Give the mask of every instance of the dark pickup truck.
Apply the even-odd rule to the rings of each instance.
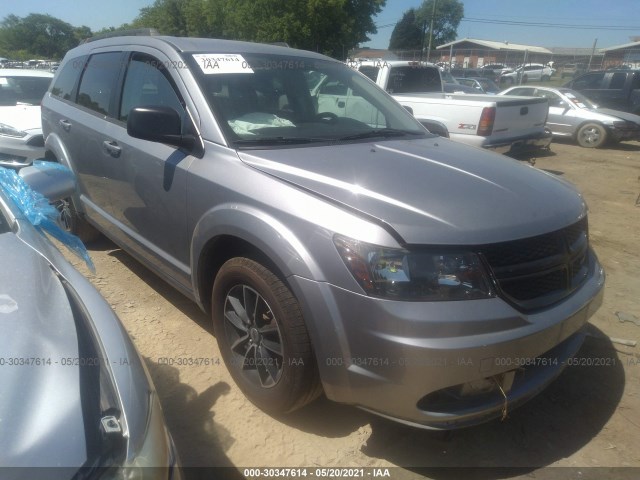
[[[623,111],[640,114],[640,69],[618,69],[614,70],[600,71],[589,72],[574,79],[564,85],[564,86],[581,92],[592,100],[597,106]]]

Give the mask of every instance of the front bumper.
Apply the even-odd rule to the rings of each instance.
[[[561,373],[568,360],[576,353],[583,341],[582,327],[601,304],[605,274],[594,255],[590,277],[581,288],[559,303],[543,311],[526,314],[517,311],[500,298],[471,301],[445,302],[396,302],[367,297],[327,284],[296,278],[294,290],[306,300],[305,313],[313,340],[325,393],[332,400],[355,405],[382,416],[410,425],[433,429],[454,429],[479,423],[501,416],[506,401],[498,386],[504,390],[508,410],[534,396]]]
[[[630,128],[624,129],[612,128],[610,132],[612,140],[617,142],[624,141],[634,141],[632,140],[640,141],[640,128]]]

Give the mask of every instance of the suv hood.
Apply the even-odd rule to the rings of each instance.
[[[442,138],[432,138],[265,150],[239,151],[238,155],[243,162],[263,172],[349,208],[377,218],[390,226],[409,244],[476,245],[517,239],[554,231],[575,222],[586,214],[586,206],[581,196],[571,184],[516,160]]]
[[[80,390],[79,367],[72,362],[78,358],[78,338],[72,312],[63,287],[49,263],[13,233],[0,234],[0,250],[3,254],[0,276],[0,350],[3,362],[0,366],[0,451],[4,466],[28,467],[47,466],[82,466],[87,458]]]

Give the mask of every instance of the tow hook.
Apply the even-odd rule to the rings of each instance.
[[[512,387],[515,376],[516,370],[512,370],[492,377],[502,395],[504,400],[502,410],[501,421],[505,421],[508,416],[508,400],[507,393],[509,393]]]

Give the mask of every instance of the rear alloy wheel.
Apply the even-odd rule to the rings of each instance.
[[[578,131],[576,138],[579,145],[586,148],[597,148],[603,145],[607,139],[607,133],[603,126],[595,123],[587,123],[581,127]]]
[[[238,257],[228,261],[221,267],[215,280],[212,295],[212,314],[215,333],[221,354],[229,371],[237,385],[254,404],[265,411],[276,414],[290,412],[305,405],[317,397],[321,391],[317,367],[309,337],[298,302],[285,284],[269,270],[262,265],[248,258]]]

